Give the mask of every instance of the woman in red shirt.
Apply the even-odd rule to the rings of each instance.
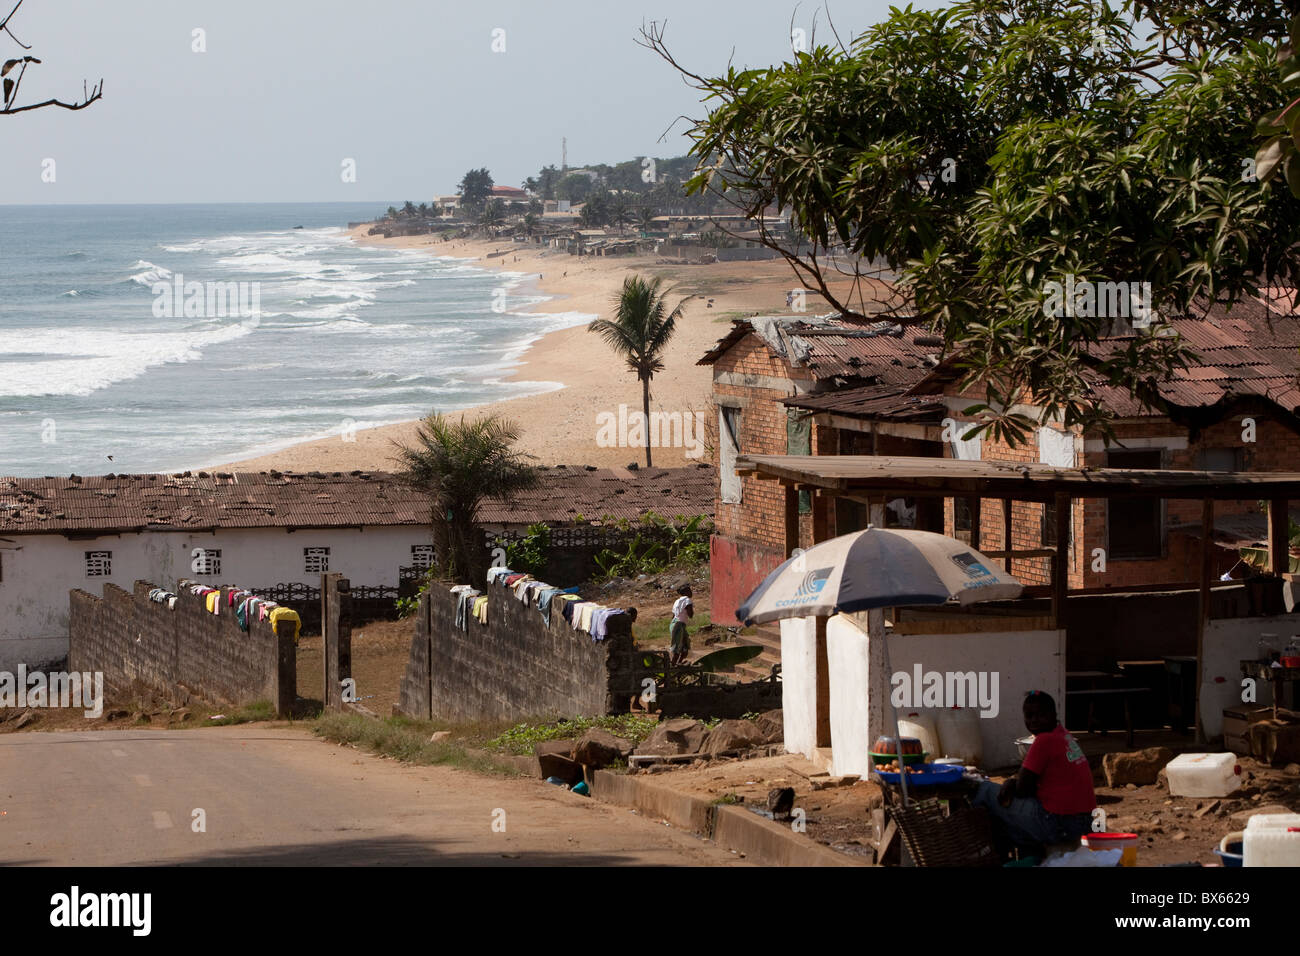
[[[1032,691],[1024,700],[1023,711],[1026,729],[1034,735],[1034,740],[1017,774],[1000,786],[989,782],[982,783],[973,800],[974,805],[986,807],[993,819],[995,838],[1001,848],[1066,842],[1090,832],[1092,811],[1096,806],[1091,769],[1079,745],[1059,722],[1054,699],[1044,691]]]

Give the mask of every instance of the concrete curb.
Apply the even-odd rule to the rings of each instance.
[[[869,864],[836,852],[792,831],[788,827],[760,817],[741,807],[713,804],[709,801],[629,775],[599,770],[592,775],[592,796],[599,800],[631,807],[712,840],[721,847],[743,853],[748,860],[763,865],[796,866],[865,866]]]

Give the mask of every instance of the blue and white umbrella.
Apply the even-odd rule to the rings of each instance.
[[[761,583],[735,613],[747,626],[786,618],[821,616],[892,606],[945,603],[953,599],[963,605],[1016,598],[1023,592],[1021,584],[983,555],[958,540],[931,532],[871,527],[817,544],[785,561]]]

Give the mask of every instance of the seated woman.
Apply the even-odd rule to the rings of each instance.
[[[1023,712],[1026,729],[1034,735],[1034,740],[1017,774],[1000,786],[988,781],[981,784],[972,802],[987,809],[993,820],[995,840],[1000,851],[1008,851],[1012,846],[1033,847],[1076,839],[1090,831],[1092,811],[1096,806],[1092,772],[1080,746],[1058,721],[1055,700],[1044,691],[1031,691],[1024,701]]]

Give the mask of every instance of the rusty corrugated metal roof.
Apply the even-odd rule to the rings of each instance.
[[[0,534],[191,530],[226,528],[314,528],[429,524],[428,497],[405,486],[388,472],[345,473],[225,473],[117,475],[0,479]],[[483,504],[479,520],[486,524],[571,522],[578,513],[589,519],[608,514],[618,518],[636,518],[651,510],[664,515],[712,513],[716,473],[711,466],[632,471],[560,466],[544,469],[542,485],[507,502],[491,499]]]
[[[940,423],[945,415],[945,403],[941,397],[908,395],[906,386],[888,385],[872,385],[856,388],[849,388],[813,395],[800,395],[783,401],[786,406],[814,411],[868,419],[920,423]]]

